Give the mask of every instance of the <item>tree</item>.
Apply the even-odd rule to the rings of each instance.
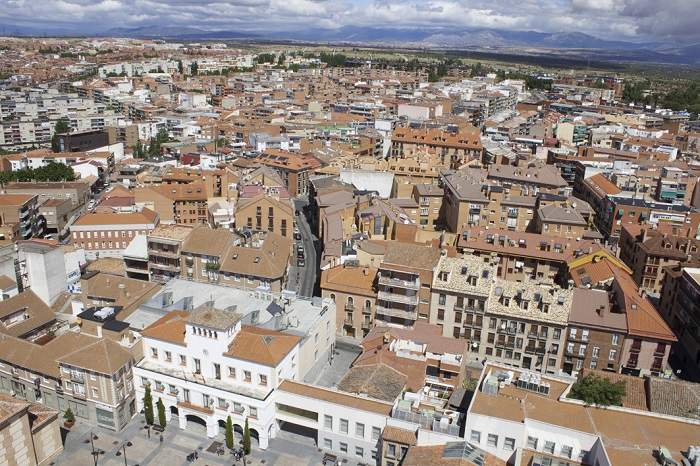
[[[133,150],[133,157],[136,158],[144,158],[145,154],[145,150],[140,140],[137,140],[137,143],[134,145]]]
[[[150,387],[147,384],[143,400],[144,406],[144,414],[147,425],[152,425],[154,422],[154,416],[152,398]]]
[[[581,400],[588,404],[594,404],[604,406],[614,405],[617,406],[622,406],[622,400],[626,392],[624,381],[613,382],[607,378],[592,374],[585,376],[577,381],[572,387],[569,396],[572,398]]]
[[[234,445],[233,425],[232,420],[230,414],[227,418],[226,422],[225,431],[225,440],[226,446],[228,449],[232,449]]]
[[[157,408],[158,418],[160,427],[165,428],[166,424],[166,420],[165,407],[163,403],[161,398],[159,398],[157,404],[156,403]]]
[[[248,421],[246,417],[244,428],[243,437],[243,448],[245,455],[249,455],[251,450],[251,439],[249,426]]]
[[[286,58],[285,54],[283,53],[281,53],[278,58],[277,63],[278,66],[280,67],[284,66]]]
[[[75,417],[70,407],[65,410],[63,418],[69,423],[74,423],[75,421]]]
[[[60,134],[69,132],[70,128],[67,120],[63,118],[57,121],[54,129],[54,133],[52,137],[51,143],[52,151],[55,152],[60,152],[59,135]]]
[[[198,64],[197,62],[193,62],[190,66],[190,71],[192,75],[197,75],[198,73]]]
[[[182,60],[178,60],[177,63],[178,69],[178,73],[182,75],[184,70]]]

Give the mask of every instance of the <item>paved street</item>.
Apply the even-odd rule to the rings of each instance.
[[[112,466],[196,466],[232,466],[236,464],[232,455],[227,452],[223,457],[207,451],[213,442],[225,443],[223,433],[212,439],[206,437],[204,428],[190,422],[187,430],[181,430],[175,421],[168,424],[161,443],[159,434],[151,432],[150,440],[145,429],[142,416],[137,416],[124,431],[118,434],[102,428],[93,428],[92,432],[98,438],[93,440],[95,449],[101,451],[97,459],[97,465]],[[297,466],[317,466],[322,464],[323,453],[319,451],[312,439],[287,432],[280,432],[265,451],[259,450],[254,444],[252,453],[247,459],[246,464],[253,465]],[[90,426],[78,422],[67,435],[64,452],[52,462],[57,466],[91,466],[95,464],[91,455]],[[125,441],[130,441],[133,445],[126,448],[126,463],[123,455],[115,455]],[[187,454],[198,451],[199,458],[193,462],[187,462]],[[350,458],[345,464],[349,466],[357,464]],[[240,460],[237,465],[244,466]]]
[[[300,213],[296,217],[296,223],[302,238],[302,241],[295,241],[295,244],[302,244],[305,252],[305,267],[297,267],[297,257],[295,248],[289,273],[287,289],[296,291],[300,296],[312,297],[317,290],[315,288],[318,275],[318,266],[320,258],[320,252],[317,248],[318,240],[312,232],[304,212],[308,205],[308,200],[304,198],[299,198],[294,200],[294,209]]]

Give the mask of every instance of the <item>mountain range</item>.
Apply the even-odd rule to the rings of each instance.
[[[250,31],[208,30],[195,27],[167,26],[153,25],[127,28],[123,27],[92,33],[86,31],[81,33],[65,28],[41,28],[0,24],[0,34],[24,36],[67,36],[86,35],[102,37],[122,37],[160,39],[180,41],[213,40],[290,41],[295,42],[400,47],[432,49],[469,50],[499,53],[572,57],[602,61],[621,61],[667,63],[700,66],[700,44],[681,44],[657,42],[638,42],[602,39],[591,35],[577,32],[548,33],[532,31],[512,31],[484,28],[457,28],[427,27],[403,28],[347,26],[335,29],[311,28],[294,31]]]

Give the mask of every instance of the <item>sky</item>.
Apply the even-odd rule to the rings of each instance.
[[[671,41],[683,44],[700,43],[700,0],[0,0],[0,24],[6,29],[14,27],[32,27],[48,31],[69,28],[80,34],[89,34],[117,27],[137,27],[157,24],[167,26],[189,26],[210,30],[251,31],[307,30],[311,28],[338,28],[343,26],[418,27],[422,28],[439,26],[458,27],[482,27],[522,31],[529,30],[544,32],[584,32],[600,38],[639,41]]]

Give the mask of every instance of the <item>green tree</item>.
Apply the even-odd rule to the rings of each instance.
[[[591,374],[585,376],[577,381],[572,387],[569,396],[572,398],[581,400],[588,404],[594,404],[604,406],[614,405],[617,406],[622,406],[622,400],[626,392],[624,381],[613,382],[606,378]]]
[[[161,398],[159,398],[157,403],[156,404],[158,416],[158,419],[160,427],[165,428],[166,426],[166,418],[165,407],[163,403]]]
[[[230,414],[227,418],[226,422],[225,431],[225,440],[226,446],[228,449],[232,449],[234,445],[233,425],[232,420]]]
[[[243,448],[245,455],[249,455],[251,451],[251,438],[248,420],[246,417],[244,428],[243,437]]]
[[[137,143],[134,145],[133,150],[133,157],[136,158],[143,158],[145,154],[145,151],[143,145],[140,140],[137,140]]]
[[[75,417],[70,407],[69,408],[68,407],[64,413],[64,416],[63,416],[66,421],[70,423],[74,423],[75,421]]]
[[[150,387],[147,384],[143,400],[144,406],[144,414],[147,425],[152,425],[154,422],[154,417],[152,397]]]
[[[198,73],[198,64],[195,60],[190,66],[190,71],[192,75],[197,75]]]
[[[286,57],[284,53],[281,53],[278,57],[277,61],[277,65],[281,67],[284,66],[286,59]]]
[[[60,134],[69,132],[70,127],[67,119],[62,118],[57,121],[54,128],[54,133],[52,137],[51,143],[52,151],[55,152],[60,152],[59,137],[58,135]]]
[[[178,72],[179,74],[183,74],[184,68],[183,69],[183,64],[182,60],[178,60],[177,63],[178,68]]]

